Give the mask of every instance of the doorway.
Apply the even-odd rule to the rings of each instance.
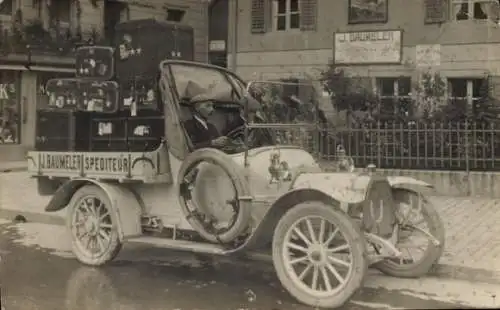
[[[228,34],[228,24],[229,4],[229,0],[216,0],[211,2],[209,9],[209,63],[223,67],[227,67],[227,47],[226,49]]]
[[[129,13],[128,4],[124,2],[116,0],[105,0],[104,3],[104,23],[105,21],[104,30],[106,40],[110,43],[114,43],[115,29],[116,25],[122,22],[129,20]]]

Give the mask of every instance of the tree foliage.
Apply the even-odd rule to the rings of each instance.
[[[428,71],[421,74],[418,81],[414,81],[410,95],[392,100],[382,99],[372,90],[371,83],[360,83],[361,78],[349,75],[345,69],[331,65],[321,74],[325,87],[331,92],[332,103],[338,113],[346,118],[344,122],[336,121],[326,142],[327,150],[321,150],[326,155],[332,155],[339,141],[346,146],[348,155],[356,155],[356,166],[363,166],[371,162],[385,168],[460,169],[473,168],[469,160],[473,158],[488,158],[488,154],[496,153],[500,146],[500,139],[493,132],[493,128],[497,128],[500,115],[500,104],[493,94],[495,91],[492,77],[485,77],[480,84],[479,94],[475,89],[475,98],[452,98],[449,93],[448,82],[439,72]],[[434,161],[430,163],[419,159],[424,158],[451,158],[455,161]]]
[[[333,107],[339,112],[344,112],[348,123],[354,123],[374,121],[405,123],[419,121],[462,122],[497,122],[500,114],[499,101],[492,96],[493,90],[489,78],[485,77],[481,85],[480,97],[474,100],[472,105],[465,100],[449,98],[447,94],[447,80],[438,72],[426,72],[422,73],[419,80],[412,85],[411,96],[381,100],[380,96],[372,90],[371,83],[363,82],[370,78],[365,78],[349,75],[345,69],[331,64],[321,74],[325,87],[331,94]]]

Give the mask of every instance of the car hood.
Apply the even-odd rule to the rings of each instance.
[[[301,148],[290,146],[283,146],[277,145],[257,148],[248,151],[248,169],[253,177],[258,180],[251,185],[254,187],[256,182],[263,182],[267,184],[271,184],[275,183],[275,176],[278,176],[278,172],[284,173],[283,178],[281,183],[291,182],[295,175],[300,169],[305,168],[316,169],[320,171],[319,165],[310,153]],[[239,165],[244,167],[244,153],[240,153],[232,155],[233,160]]]

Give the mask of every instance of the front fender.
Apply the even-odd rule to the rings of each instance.
[[[251,236],[247,239],[245,243],[238,248],[230,251],[233,253],[252,250],[257,250],[270,244],[277,223],[283,215],[285,213],[290,209],[298,204],[310,201],[319,201],[332,206],[332,208],[337,208],[341,210],[347,210],[348,204],[339,200],[327,193],[315,188],[298,188],[288,192],[284,195],[278,198],[271,206],[264,215],[253,232]]]
[[[365,198],[365,191],[368,179],[367,178],[363,178],[351,173],[303,173],[297,177],[291,186],[292,189],[311,189],[316,190],[325,194],[340,202],[343,210],[347,213],[347,205],[361,203]]]
[[[397,189],[403,189],[426,195],[430,194],[434,192],[434,186],[426,182],[415,179],[410,177],[400,176],[390,176],[392,177],[387,177],[388,181],[392,188]]]
[[[45,209],[48,212],[53,212],[61,210],[67,206],[71,199],[78,189],[85,185],[92,184],[101,188],[106,194],[110,200],[112,205],[111,207],[118,222],[118,228],[121,241],[122,240],[129,237],[137,236],[142,234],[141,219],[141,215],[144,209],[140,201],[132,191],[122,185],[117,185],[98,181],[93,179],[83,178],[68,180],[56,191]]]

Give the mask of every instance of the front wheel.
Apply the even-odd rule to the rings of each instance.
[[[74,194],[69,204],[69,211],[67,224],[71,235],[73,252],[77,259],[84,264],[94,266],[100,266],[114,259],[121,249],[122,245],[119,239],[118,230],[118,223],[112,208],[110,200],[108,196],[102,189],[95,185],[85,185]]]
[[[393,195],[398,208],[397,212],[399,223],[399,237],[396,247],[402,252],[403,256],[399,258],[390,258],[374,264],[375,268],[388,275],[403,278],[416,278],[426,275],[439,260],[443,252],[445,243],[445,232],[443,223],[437,211],[434,206],[427,198],[420,194],[405,190],[394,190]]]
[[[274,233],[272,254],[274,266],[280,281],[286,290],[299,301],[307,305],[315,307],[334,308],[339,307],[346,303],[361,286],[367,271],[367,259],[365,238],[358,227],[344,212],[321,202],[310,202],[297,205],[286,212],[278,223]]]

